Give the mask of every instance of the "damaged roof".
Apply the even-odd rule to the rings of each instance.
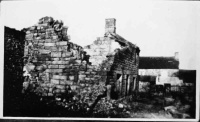
[[[119,35],[115,33],[109,32],[107,32],[107,34],[106,32],[104,36],[107,37],[109,37],[116,40],[120,45],[125,46],[136,48],[140,49],[139,48],[139,47],[134,44],[133,44],[125,39]]]
[[[179,67],[179,61],[175,60],[175,58],[173,57],[140,57],[139,60],[139,69],[178,69]]]

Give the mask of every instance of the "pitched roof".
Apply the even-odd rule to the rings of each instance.
[[[140,57],[139,62],[139,69],[178,69],[179,67],[179,61],[175,60],[174,57]]]

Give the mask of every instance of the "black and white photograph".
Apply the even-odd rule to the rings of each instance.
[[[1,95],[0,118],[4,119],[25,120],[23,119],[41,120],[90,120],[135,121],[199,121],[199,75],[198,71],[200,59],[199,51],[200,47],[200,1],[185,1],[171,0],[167,1],[161,0],[69,0],[2,0],[0,3],[0,35],[1,56],[0,60],[1,68]]]

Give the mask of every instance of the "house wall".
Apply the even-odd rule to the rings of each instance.
[[[178,75],[179,69],[139,69],[139,75],[142,76],[155,76],[156,78],[155,80],[157,85],[158,84],[164,85],[164,83],[170,83],[172,85],[181,85],[183,84],[183,80],[179,79]]]
[[[93,65],[98,66],[98,68],[106,70],[108,72],[106,84],[111,84],[113,88],[114,86],[116,93],[117,91],[118,96],[123,96],[127,95],[127,90],[132,89],[133,89],[133,82],[136,82],[134,78],[132,77],[137,77],[138,73],[139,57],[136,53],[136,50],[133,46],[131,51],[129,47],[120,47],[120,45],[116,40],[108,38],[109,37],[100,37],[102,38],[97,38],[97,39],[94,43],[90,45],[85,47],[84,50],[85,51],[90,55],[90,61]],[[121,74],[123,76],[121,80],[117,80],[116,76],[117,74]],[[121,81],[121,86],[120,84]]]
[[[45,23],[45,19],[37,24],[26,29],[26,35],[24,51],[25,51],[24,55],[26,60],[24,65],[24,69],[25,73],[24,74],[25,80],[23,84],[24,90],[25,91],[29,90],[41,96],[60,96],[65,95],[71,91],[72,92],[81,98],[86,98],[88,96],[87,103],[91,102],[93,103],[96,98],[99,94],[103,94],[105,90],[105,84],[107,75],[107,71],[97,69],[94,65],[90,65],[90,62],[88,62],[89,56],[84,52],[82,47],[69,41],[69,37],[67,33],[67,28],[61,24],[61,21],[56,24],[55,20],[53,25],[49,21],[49,16]],[[93,97],[88,97],[89,93],[93,94]]]
[[[156,76],[171,77],[177,77],[178,76],[177,72],[178,74],[179,69],[139,69],[139,75],[147,75]]]
[[[107,56],[111,51],[111,47],[113,39],[112,41],[111,39],[104,37],[98,37],[100,38],[96,38],[98,39],[94,41],[93,44],[89,45],[85,47],[84,46],[84,51],[86,51],[89,56],[90,54],[90,58],[89,61],[93,64],[91,65],[95,65],[97,66],[101,65],[103,61],[107,59],[106,55]]]
[[[172,87],[171,88],[172,91],[176,91],[178,87],[187,86],[193,86],[196,84],[192,82],[187,82],[186,78],[184,78],[180,77],[180,69],[139,69],[139,77],[140,75],[139,82],[139,91],[142,92],[146,92],[150,90],[150,84],[151,82],[155,82],[155,85],[163,85],[164,87],[164,84],[171,84]]]
[[[123,69],[125,71],[130,71],[130,75],[131,74],[137,75],[138,73],[138,71],[139,57],[136,53],[136,49],[133,49],[133,51],[130,51],[128,47],[125,47],[123,48],[117,53],[116,54],[114,57],[113,69],[111,70],[121,70]]]
[[[139,57],[140,56],[136,55],[136,50],[133,46],[131,52],[128,47],[120,47],[120,44],[113,39],[107,38],[109,37],[100,37],[102,38],[97,38],[97,40],[92,44],[85,47],[84,46],[84,51],[85,51],[90,55],[90,59],[89,59],[92,64],[92,65],[99,66],[102,64],[107,65],[102,62],[104,62],[108,60],[108,57],[110,57],[110,61],[106,63],[110,63],[111,66],[112,64],[112,70],[117,70],[121,71],[122,69],[126,71],[131,71],[132,74],[137,75],[138,73],[137,68],[138,70],[139,61]],[[118,51],[115,50],[119,49],[118,50]]]

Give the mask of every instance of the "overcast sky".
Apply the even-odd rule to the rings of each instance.
[[[25,1],[3,1],[1,4],[1,15],[4,21],[4,25],[13,28],[20,29],[32,26],[37,23],[39,19],[45,16],[52,16],[54,19],[63,20],[64,24],[69,27],[68,33],[71,37],[71,41],[80,45],[83,46],[90,44],[98,37],[104,36],[105,18],[116,18],[116,32],[124,38],[140,47],[141,51],[140,56],[173,56],[175,52],[179,52],[180,64],[180,68],[185,69],[196,69],[197,60],[197,49],[200,48],[198,41],[200,33],[197,33],[200,20],[200,3],[196,1],[157,1],[144,1],[122,0],[51,0],[46,1],[44,0],[31,0]]]

